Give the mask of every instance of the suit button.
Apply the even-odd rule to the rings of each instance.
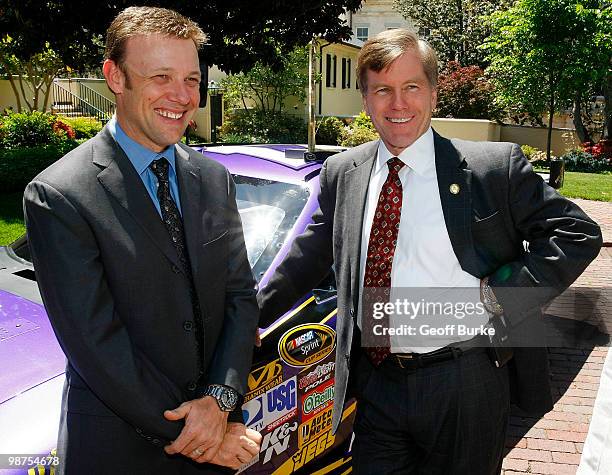
[[[180,273],[180,268],[178,266],[174,265],[172,265],[172,271],[177,274]]]
[[[185,331],[190,332],[193,328],[193,322],[191,321],[184,321],[183,323],[183,327]]]
[[[152,440],[152,443],[157,446],[160,445],[160,440],[156,438]]]
[[[355,313],[354,308],[350,308],[350,316],[353,317]]]
[[[197,387],[197,386],[196,382],[192,381],[187,386],[187,390],[190,391],[195,391]]]

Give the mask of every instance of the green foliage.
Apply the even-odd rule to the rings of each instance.
[[[458,62],[453,61],[448,63],[445,69],[440,75],[438,85],[438,98],[437,107],[434,113],[434,117],[445,117],[454,118],[500,120],[503,116],[503,110],[495,101],[494,85],[485,77],[482,69],[477,66],[462,67]]]
[[[229,73],[250,70],[257,61],[280,67],[279,59],[298,46],[306,45],[313,36],[320,36],[332,42],[350,39],[351,29],[341,15],[349,11],[357,11],[363,0],[293,0],[289,1],[267,0],[209,0],[195,3],[183,0],[146,1],[136,2],[132,0],[100,0],[93,2],[58,0],[31,0],[0,2],[0,31],[5,32],[16,38],[19,45],[19,57],[29,57],[34,53],[41,50],[46,41],[62,58],[65,63],[77,71],[101,61],[101,39],[112,20],[122,9],[135,4],[156,5],[175,10],[189,17],[200,25],[207,34],[210,46],[202,50],[203,59]]]
[[[429,34],[426,38],[439,55],[440,62],[457,61],[463,64],[484,66],[486,62],[482,51],[477,48],[489,34],[488,26],[482,21],[481,16],[490,14],[495,11],[507,8],[513,2],[509,0],[395,0],[395,7],[404,17],[409,20],[420,30],[429,30]]]
[[[578,149],[573,149],[562,156],[565,162],[565,170],[585,172],[593,172],[612,171],[612,161],[604,155],[596,156],[586,151]]]
[[[234,112],[231,116],[225,120],[223,125],[219,129],[221,142],[238,143],[305,143],[307,139],[307,130],[306,125],[300,117],[283,113],[275,112],[250,110],[250,111],[239,110]]]
[[[531,161],[531,157],[539,151],[537,148],[529,145],[521,145],[521,149],[526,158]]]
[[[78,145],[77,141],[66,140],[51,144],[0,150],[0,188],[3,192],[16,191],[22,191],[29,182],[41,171],[60,158]]]
[[[43,110],[47,109],[51,85],[55,76],[65,68],[61,58],[50,46],[46,41],[39,51],[33,52],[30,56],[22,57],[18,56],[18,45],[15,39],[5,33],[0,39],[0,72],[7,75],[16,99],[18,112],[23,110],[21,100],[25,101],[29,111]],[[21,95],[17,92],[17,84],[19,88]],[[17,82],[12,76],[17,75]]]
[[[318,120],[316,131],[316,144],[333,145],[338,145],[345,124],[339,118],[332,116],[328,116]]]
[[[55,116],[51,114],[35,111],[27,113],[12,113],[4,116],[0,116],[0,145],[6,148],[22,147],[51,144],[54,144],[66,139],[70,140],[74,138],[74,133],[71,128],[64,123]]]
[[[294,96],[301,102],[305,99],[306,89],[308,78],[307,70],[308,64],[308,56],[306,48],[297,48],[292,52],[282,59],[282,66],[278,71],[260,62],[256,63],[254,67],[246,72],[228,76],[222,80],[221,85],[225,89],[224,98],[229,108],[241,108],[248,109],[248,104],[253,102],[258,111],[283,111],[287,98]]]
[[[366,111],[361,111],[355,118],[353,122],[352,123],[355,127],[362,128],[366,128],[370,130],[375,132],[376,131],[372,122],[369,116],[364,112]]]
[[[374,127],[368,115],[362,111],[350,124],[350,125],[344,128],[341,135],[339,145],[347,147],[353,147],[370,141],[379,139],[379,136]]]
[[[5,246],[11,243],[25,233],[25,227],[24,223],[22,202],[23,196],[23,192],[15,192],[11,193],[4,193],[0,194],[0,246]]]
[[[497,85],[497,100],[510,111],[513,118],[519,122],[523,116],[537,117],[546,111],[551,119],[554,112],[566,108],[585,87],[601,80],[608,72],[612,50],[612,8],[603,0],[588,0],[580,3],[576,0],[518,0],[510,10],[494,12],[487,21],[492,33],[482,47],[491,63],[487,71]],[[546,151],[550,154],[550,143]],[[552,128],[552,118],[548,125]]]
[[[103,128],[103,124],[97,119],[89,117],[72,117],[72,118],[61,116],[61,121],[69,125],[74,130],[76,139],[89,139],[93,137]]]

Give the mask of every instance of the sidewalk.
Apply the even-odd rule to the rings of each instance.
[[[606,414],[600,407],[605,398],[600,395],[596,406],[596,400],[603,368],[608,352],[609,336],[612,332],[612,217],[612,203],[583,200],[574,200],[585,212],[600,224],[604,238],[604,248],[574,285],[545,308],[546,318],[557,328],[564,328],[576,338],[576,344],[571,347],[549,348],[549,357],[553,395],[557,400],[553,410],[540,419],[525,417],[515,409],[511,417],[502,472],[504,475],[535,474],[573,475],[577,472],[589,430],[598,433],[589,436],[589,444],[600,437],[601,428],[612,426],[612,420],[598,421],[591,425],[594,405],[598,414]],[[586,470],[584,460],[579,473],[598,473]],[[612,473],[612,467],[605,467],[599,474]],[[612,451],[612,447],[604,445],[604,451]],[[612,364],[612,358],[608,358],[607,365]],[[594,452],[588,449],[590,459]]]

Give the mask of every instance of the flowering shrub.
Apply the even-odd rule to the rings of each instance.
[[[340,135],[339,145],[346,147],[353,147],[370,141],[379,139],[379,135],[376,131],[370,118],[363,110],[348,126],[345,126]]]
[[[0,116],[0,129],[3,131],[0,134],[0,146],[6,148],[29,147],[56,144],[65,140],[74,140],[75,136],[74,130],[69,125],[62,121],[52,114],[36,111],[25,113],[10,113],[6,115]]]
[[[457,62],[451,60],[440,74],[438,84],[438,101],[434,116],[441,117],[472,119],[500,120],[503,116],[503,109],[495,102],[494,86],[485,76],[483,70],[477,66],[469,66],[463,67]]]
[[[583,150],[579,149],[570,150],[562,157],[565,161],[565,166],[566,170],[575,171],[591,172],[612,171],[612,154],[608,153],[602,152],[602,147],[597,147],[598,144],[594,145],[586,145]]]
[[[69,139],[74,140],[76,136],[75,132],[71,126],[60,120],[56,119],[52,125],[53,132],[60,137],[65,136]]]

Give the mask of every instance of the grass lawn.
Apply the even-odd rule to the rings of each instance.
[[[0,245],[5,245],[9,244],[20,236],[25,232],[25,228],[23,219],[22,202],[22,193],[16,192],[14,193],[0,194]]]
[[[572,172],[565,172],[563,187],[559,190],[564,196],[574,198],[581,198],[590,200],[605,201],[612,201],[612,174],[610,172],[603,174]]]

